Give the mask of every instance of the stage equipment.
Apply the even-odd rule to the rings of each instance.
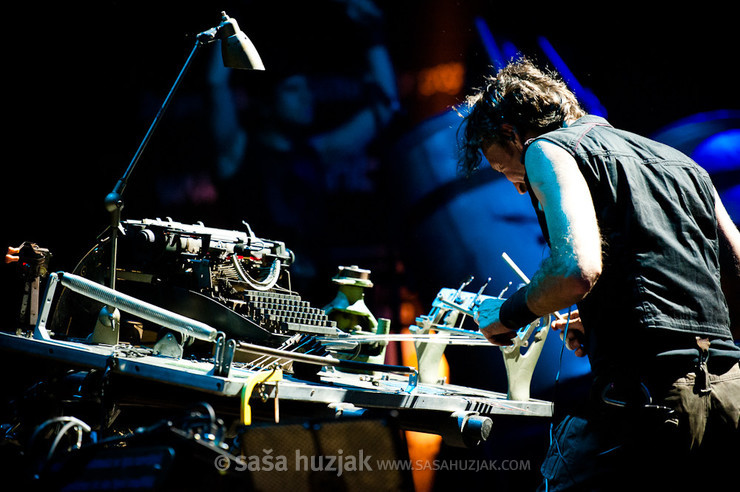
[[[113,189],[105,198],[105,206],[110,215],[110,272],[117,272],[117,255],[118,237],[122,210],[124,206],[123,193],[134,170],[158,125],[196,54],[201,47],[217,40],[221,41],[223,62],[226,67],[251,70],[264,70],[264,66],[257,51],[252,43],[240,29],[235,19],[231,18],[223,11],[221,22],[218,26],[198,34],[194,45],[182,68],[122,177],[118,181]],[[105,305],[100,314],[99,329],[94,333],[95,340],[104,343],[114,343],[120,327],[120,312]],[[116,276],[112,273],[109,276],[109,287],[116,289]]]
[[[484,286],[476,293],[463,291],[467,283],[456,289],[441,289],[429,316],[420,317],[411,334],[405,335],[377,331],[340,329],[330,315],[337,306],[344,306],[342,313],[362,312],[361,323],[375,318],[354,293],[344,301],[327,304],[326,311],[312,307],[287,287],[292,254],[282,242],[259,238],[247,227],[247,233],[167,221],[145,219],[122,221],[121,264],[117,274],[119,289],[114,290],[102,284],[109,241],[106,237],[82,260],[74,273],[56,272],[49,275],[38,321],[31,331],[20,329],[14,336],[2,334],[2,347],[18,356],[24,354],[85,371],[103,371],[241,400],[242,423],[251,421],[253,392],[264,416],[264,409],[258,401],[273,399],[275,416],[280,401],[308,406],[297,415],[356,414],[401,410],[449,416],[463,411],[469,418],[488,420],[495,414],[549,416],[552,404],[528,398],[528,392],[510,391],[510,395],[526,395],[520,401],[497,393],[445,384],[432,378],[446,344],[491,346],[479,332],[460,328],[463,320],[486,302],[502,302],[501,298],[483,295]],[[90,331],[100,304],[122,311],[122,325],[137,327],[136,336],[109,345],[94,341]],[[415,341],[419,355],[419,368],[388,364],[381,359],[370,359],[363,347],[383,347],[387,342],[405,339]],[[370,287],[369,272],[356,267],[342,267],[336,278],[342,289]],[[528,346],[528,336],[538,329],[533,325],[520,331],[509,351]],[[435,433],[442,428],[433,422],[413,417],[414,425]],[[425,355],[437,349],[433,358]]]
[[[508,290],[508,286],[496,297],[482,295],[491,278],[475,293],[462,290],[474,279],[472,277],[456,290],[450,289],[442,289],[434,300],[432,309],[428,315],[417,318],[417,325],[410,327],[412,333],[429,335],[436,330],[435,336],[449,339],[451,334],[457,334],[472,339],[482,339],[489,343],[480,332],[462,329],[465,316],[475,317],[476,312],[489,304],[501,305],[504,300],[503,295]],[[517,330],[517,334],[511,341],[511,345],[500,347],[507,373],[508,387],[508,399],[526,401],[530,400],[530,387],[533,373],[546,339],[549,328],[551,316],[547,315]],[[416,344],[421,382],[435,380],[445,345],[441,344],[429,344],[430,339],[420,339]],[[528,284],[528,279],[506,253],[502,253],[504,260]]]
[[[338,329],[345,333],[349,333],[355,336],[369,336],[378,343],[348,344],[349,351],[340,351],[338,344],[334,347],[339,357],[376,363],[382,363],[385,359],[385,354],[388,341],[374,337],[380,335],[387,335],[390,331],[390,320],[383,318],[377,320],[364,302],[365,290],[374,286],[370,278],[371,271],[354,266],[340,266],[337,274],[331,281],[339,286],[336,297],[327,305],[323,309],[331,320],[335,321]]]
[[[17,247],[10,247],[5,257],[5,264],[20,263],[24,287],[23,298],[21,304],[19,319],[22,325],[31,326],[37,324],[41,279],[47,276],[49,264],[52,256],[49,250],[45,248],[40,248],[37,244],[30,242],[25,242]]]
[[[390,334],[363,303],[361,290],[370,287],[369,272],[358,267],[341,267],[335,279],[342,294],[323,310],[314,308],[289,287],[293,254],[282,242],[260,238],[245,224],[245,231],[224,230],[166,220],[122,220],[116,290],[100,281],[105,275],[110,238],[103,237],[71,273],[38,271],[37,279],[47,284],[36,324],[0,332],[0,349],[5,370],[23,367],[13,380],[18,389],[7,408],[14,410],[2,428],[9,431],[3,439],[28,445],[27,437],[43,421],[59,417],[82,420],[97,435],[110,439],[135,427],[143,427],[154,415],[164,419],[198,401],[207,402],[239,439],[249,439],[244,430],[263,425],[299,425],[322,420],[389,420],[400,429],[439,434],[449,446],[475,447],[489,439],[497,416],[550,417],[552,403],[530,398],[527,377],[512,378],[508,366],[524,365],[522,372],[530,376],[537,356],[519,357],[521,349],[529,346],[528,356],[543,340],[544,318],[520,330],[511,347],[502,347],[510,379],[509,395],[438,381],[434,376],[445,346],[454,344],[495,348],[477,331],[465,329],[461,323],[488,302],[501,303],[503,298],[483,295],[486,284],[475,293],[463,290],[473,278],[456,289],[441,289],[428,316],[420,316],[409,334]],[[56,457],[72,470],[91,465],[85,459],[116,460],[119,452],[94,446],[84,455],[77,446],[54,444]],[[413,340],[418,354],[419,368],[386,363],[375,351],[396,340]],[[93,340],[101,305],[121,312],[121,338],[111,345]],[[182,451],[162,435],[151,434],[152,441],[165,455],[150,455],[151,448],[131,448],[132,457],[150,456],[168,468]],[[212,446],[200,449],[211,459],[226,452]],[[338,322],[331,314],[354,315]],[[361,450],[366,436],[354,436]],[[239,441],[238,447],[254,445]]]

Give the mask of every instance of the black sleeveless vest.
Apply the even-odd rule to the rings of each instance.
[[[570,126],[547,133],[539,137],[565,149],[574,157],[589,187],[602,237],[603,265],[602,274],[592,290],[577,306],[587,332],[587,349],[593,370],[609,367],[613,370],[628,362],[623,359],[636,356],[649,358],[672,347],[661,346],[662,340],[691,339],[698,335],[732,340],[728,310],[720,285],[718,235],[715,215],[713,187],[709,175],[689,158],[676,150],[654,141],[614,128],[603,118],[587,115]],[[534,195],[530,192],[545,238],[549,241],[546,222]]]

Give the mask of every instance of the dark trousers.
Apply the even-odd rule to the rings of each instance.
[[[538,491],[581,491],[702,490],[710,490],[729,481],[737,483],[737,471],[740,465],[740,365],[736,364],[720,374],[708,374],[708,381],[692,372],[676,380],[653,398],[654,408],[618,408],[607,405],[587,418],[572,416],[565,417],[553,431],[551,445],[542,466],[543,482]]]

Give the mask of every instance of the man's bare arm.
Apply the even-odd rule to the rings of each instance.
[[[507,302],[516,300],[511,306],[520,305],[522,295],[530,313],[524,313],[524,317],[541,316],[567,308],[581,300],[591,289],[601,273],[601,240],[589,189],[574,160],[567,152],[551,143],[536,142],[527,151],[526,166],[531,193],[535,194],[542,206],[546,217],[551,246],[550,256],[545,260],[524,291],[517,292]],[[507,324],[502,323],[501,304],[482,306],[476,320],[487,339],[496,345],[505,345],[513,335],[509,328],[513,322],[507,314]],[[580,349],[580,326],[573,324],[569,337],[572,348]],[[511,308],[518,313],[523,307]],[[581,348],[579,355],[585,355]]]
[[[542,206],[546,219],[551,246],[550,255],[533,276],[527,291],[527,305],[534,314],[543,315],[569,307],[584,298],[592,288],[601,273],[601,238],[590,192],[574,158],[562,148],[545,141],[537,141],[531,145],[527,152],[526,165],[530,188],[530,193],[534,193]]]
[[[719,196],[715,190],[715,207],[717,219],[720,248],[720,260],[722,288],[728,303],[731,319],[731,329],[735,340],[740,340],[740,233],[727,212]]]

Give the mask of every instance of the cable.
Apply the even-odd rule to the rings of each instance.
[[[560,349],[558,367],[554,383],[553,400],[553,405],[555,404],[557,397],[557,393],[562,367],[564,349],[567,343],[567,337],[572,309],[572,305],[568,311],[568,315],[566,319],[566,323],[563,335],[563,342]],[[567,464],[557,441],[553,439],[554,422],[551,420],[549,428],[549,445],[551,449],[554,444],[556,450],[556,454],[563,462],[567,470]],[[549,480],[553,477],[544,477],[545,481],[545,491],[549,491]]]
[[[76,447],[81,449],[82,443],[83,431],[91,434],[95,442],[95,437],[90,426],[84,422],[72,416],[60,416],[48,420],[36,427],[29,441],[32,448],[34,443],[44,429],[50,425],[62,422],[66,422],[57,433],[52,444],[47,453],[44,461],[39,466],[38,471],[43,470],[51,460],[60,442],[70,429],[77,428],[77,438]]]
[[[82,430],[78,422],[70,421],[65,424],[60,430],[57,434],[47,454],[46,460],[50,461],[55,451],[61,440],[67,432],[68,430],[77,427],[77,447],[79,448],[82,443]],[[91,429],[87,427],[87,432]]]
[[[48,426],[55,423],[64,422],[73,423],[72,427],[76,426],[80,427],[87,432],[91,432],[91,429],[89,425],[75,417],[69,416],[61,416],[59,417],[55,417],[47,420],[38,426],[37,426],[32,435],[30,439],[30,443],[33,444],[33,443],[39,435],[42,430]]]

